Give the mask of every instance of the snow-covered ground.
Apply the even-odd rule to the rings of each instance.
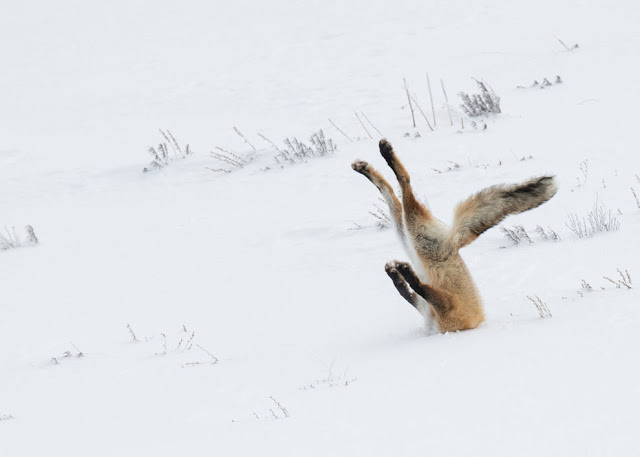
[[[32,226],[40,242],[0,252],[0,456],[278,456],[431,455],[462,456],[640,456],[640,288],[639,209],[631,188],[640,196],[637,111],[640,104],[640,4],[634,2],[462,0],[458,1],[309,1],[164,2],[115,0],[110,2],[4,2],[0,25],[0,229]],[[487,185],[516,182],[544,172],[558,176],[559,194],[538,209],[506,220],[502,227],[523,226],[533,241],[513,246],[498,227],[487,232],[462,252],[485,302],[487,322],[473,331],[427,336],[420,315],[399,296],[382,268],[388,260],[407,258],[392,231],[375,228],[378,191],[349,167],[354,158],[365,159],[392,178],[377,149],[378,133],[364,120],[370,139],[353,112],[362,113],[392,142],[411,174],[414,188],[441,220],[450,221],[455,203]],[[273,157],[279,153],[259,133],[283,149],[285,137],[306,140],[320,129],[339,146],[333,155],[279,168]],[[487,81],[501,98],[503,112],[462,128],[458,92],[478,92],[473,77]],[[581,239],[566,226],[570,213],[585,217],[598,203],[619,220],[620,229]],[[188,143],[194,154],[147,173],[149,147],[166,142],[157,129],[170,130],[182,148]],[[419,112],[413,129],[402,78],[430,119],[426,72],[430,78],[438,126],[432,133]],[[218,147],[251,161],[241,168],[219,162],[209,155]],[[541,318],[528,296],[546,303],[553,317]],[[630,273],[632,289],[614,286],[619,270]],[[557,231],[560,241],[541,240],[536,226]],[[439,80],[443,79],[453,111],[452,128]],[[530,85],[558,76],[564,81],[542,89]],[[232,128],[236,127],[256,149],[256,153]]]

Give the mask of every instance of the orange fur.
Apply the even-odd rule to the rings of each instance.
[[[385,269],[400,294],[425,316],[435,320],[441,333],[475,328],[485,320],[481,298],[468,270],[459,253],[459,249],[469,244],[485,231],[498,223],[507,216],[534,208],[550,199],[556,192],[555,178],[546,176],[532,179],[524,183],[510,186],[494,186],[481,191],[458,205],[455,212],[453,228],[449,228],[432,215],[416,198],[411,187],[409,174],[397,157],[390,143],[384,139],[379,144],[381,154],[396,175],[401,189],[401,199],[397,198],[391,187],[378,171],[365,162],[357,161],[352,164],[352,168],[366,177],[380,190],[389,206],[394,224],[406,248],[416,264],[418,275],[408,263],[395,261],[387,263]]]

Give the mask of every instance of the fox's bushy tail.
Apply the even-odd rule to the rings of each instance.
[[[557,185],[554,176],[541,176],[529,180],[521,184],[492,186],[482,190],[457,205],[454,216],[454,221],[452,229],[452,236],[454,244],[459,248],[466,246],[487,230],[496,225],[509,215],[523,212],[537,207],[552,198],[557,193]]]

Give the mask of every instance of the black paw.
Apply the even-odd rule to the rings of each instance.
[[[416,276],[410,264],[406,262],[400,262],[396,261],[395,263],[395,267],[403,277],[407,278]]]
[[[388,262],[385,266],[385,272],[391,277],[397,277],[399,273],[395,267],[395,262]]]
[[[392,145],[386,139],[382,139],[381,141],[380,139],[379,146],[380,152],[382,156],[386,161],[390,166],[392,164],[391,163],[394,159],[394,151]]]
[[[388,262],[385,266],[385,271],[389,277],[396,286],[397,289],[400,285],[401,286],[406,288],[406,284],[405,281],[398,270],[397,270],[395,266],[395,262]]]

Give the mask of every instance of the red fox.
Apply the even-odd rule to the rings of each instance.
[[[546,202],[555,195],[558,189],[553,176],[536,177],[520,184],[492,186],[482,190],[459,204],[455,210],[453,224],[450,228],[433,216],[431,212],[416,199],[412,190],[409,174],[397,157],[391,145],[385,138],[379,142],[380,153],[395,174],[401,189],[401,200],[397,198],[392,188],[379,172],[365,161],[355,161],[352,165],[353,169],[367,178],[378,188],[389,207],[393,224],[418,273],[407,262],[393,261],[386,263],[385,269],[400,295],[412,305],[429,321],[435,322],[441,333],[475,328],[485,320],[480,295],[463,260],[459,254],[459,249],[469,244],[485,231],[497,224],[510,214],[517,214],[534,208]]]

